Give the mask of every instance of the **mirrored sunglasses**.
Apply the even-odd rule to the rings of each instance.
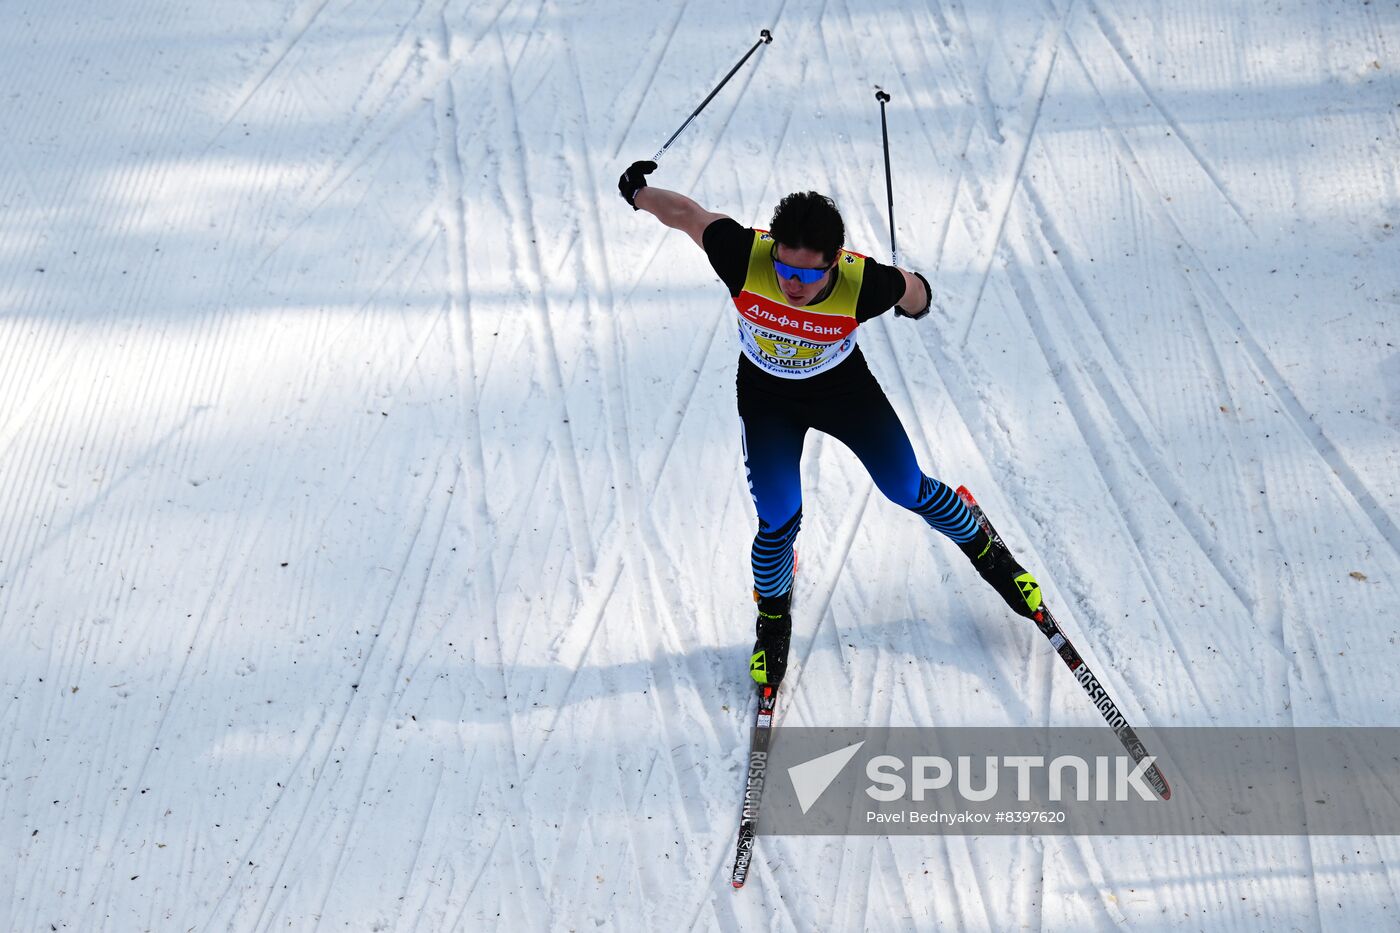
[[[796,277],[803,284],[813,284],[820,280],[830,269],[831,265],[815,269],[791,266],[780,261],[773,257],[772,262],[781,281]]]

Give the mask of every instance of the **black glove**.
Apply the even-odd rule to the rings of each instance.
[[[658,164],[653,161],[636,161],[619,178],[618,186],[621,197],[636,210],[635,198],[639,190],[647,186],[645,176],[656,170]]]
[[[927,281],[921,273],[917,272],[911,273],[922,283],[925,288],[928,300],[922,309],[916,312],[908,312],[896,305],[895,310],[896,315],[916,320],[920,319],[928,314],[931,308],[932,298],[932,291]]]

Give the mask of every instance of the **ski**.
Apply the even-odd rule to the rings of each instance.
[[[741,819],[731,880],[734,888],[741,888],[745,883],[752,860],[761,799],[767,775],[768,752],[772,731],[772,723],[776,700],[776,686],[764,685],[758,691],[759,702],[752,733]]]
[[[1033,620],[1040,631],[1050,642],[1128,752],[1136,765],[1148,756],[1145,747],[1111,698],[1061,629],[1047,605],[1042,602],[1041,608],[1035,613]],[[990,537],[1001,544],[1001,539],[966,486],[961,486],[955,491],[972,512],[977,522]],[[1171,787],[1154,761],[1143,773],[1144,779],[1164,801],[1171,798]]]

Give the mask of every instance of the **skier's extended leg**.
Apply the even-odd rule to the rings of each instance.
[[[1013,611],[1030,618],[1040,606],[1040,591],[1035,577],[1019,565],[999,538],[990,538],[950,487],[920,471],[910,440],[891,404],[872,377],[863,390],[832,409],[830,416],[813,426],[841,440],[856,454],[886,497],[923,517],[928,524],[957,544],[986,582],[994,588]]]
[[[745,464],[759,522],[751,553],[754,581],[754,597],[757,602],[756,639],[749,672],[757,683],[778,686],[785,673],[792,625],[791,604],[795,539],[801,524],[800,458],[806,428],[796,420],[777,416],[778,412],[745,413],[741,407]]]

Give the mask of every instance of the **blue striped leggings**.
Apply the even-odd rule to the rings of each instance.
[[[922,473],[906,431],[874,377],[862,365],[862,378],[852,380],[838,392],[803,398],[773,394],[739,380],[738,403],[743,432],[743,449],[749,483],[760,525],[751,550],[755,590],[762,596],[778,596],[792,589],[793,544],[800,527],[802,498],[799,466],[806,432],[812,428],[838,439],[857,456],[885,497],[921,516],[933,528],[959,544],[971,540],[976,534],[975,519],[949,486]]]

